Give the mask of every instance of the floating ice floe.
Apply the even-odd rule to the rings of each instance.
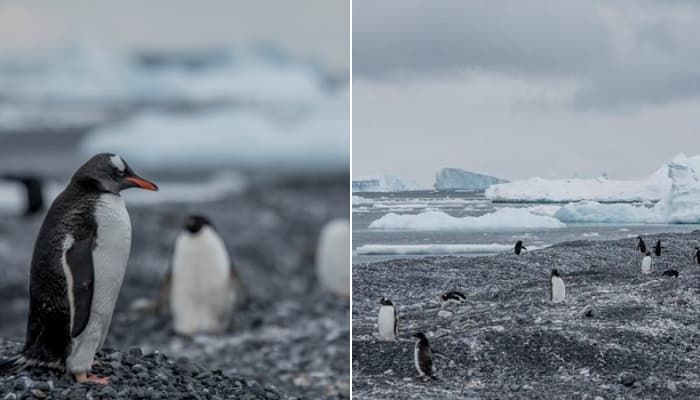
[[[436,244],[404,245],[391,245],[375,244],[363,245],[356,248],[355,252],[359,255],[411,255],[434,254],[471,254],[494,253],[510,251],[514,248],[512,244],[507,245],[494,243],[489,244]]]
[[[505,183],[507,181],[491,176],[472,172],[457,168],[444,168],[436,173],[435,182],[433,186],[437,190],[455,190],[459,189],[468,190],[483,190],[497,183]]]
[[[565,224],[553,217],[533,214],[526,209],[520,208],[503,208],[491,213],[476,217],[467,216],[463,217],[455,217],[439,211],[433,211],[416,214],[401,214],[389,213],[374,221],[369,225],[369,229],[400,230],[438,231],[478,231],[546,229],[555,229],[565,227]]]
[[[409,180],[398,176],[390,175],[371,175],[373,176],[357,177],[352,180],[352,192],[396,192],[420,190],[421,189],[419,185]]]

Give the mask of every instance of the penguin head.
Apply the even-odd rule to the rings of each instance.
[[[379,301],[379,305],[380,304],[383,306],[393,306],[393,304],[390,300],[385,298],[386,297],[382,297]]]
[[[555,277],[554,276],[558,277],[560,276],[559,273],[558,269],[552,269],[551,272],[551,277]]]
[[[130,188],[139,188],[153,191],[157,191],[158,187],[153,183],[137,175],[123,159],[118,155],[106,153],[102,153],[94,156],[79,168],[74,175],[71,182],[79,184],[84,188],[88,188],[102,192],[108,192],[117,194],[123,190]]]
[[[185,222],[184,227],[188,232],[192,234],[196,234],[200,232],[203,227],[207,226],[211,227],[212,225],[210,221],[207,217],[200,215],[191,215],[186,218]]]
[[[411,336],[421,341],[427,341],[427,338],[423,332],[419,332],[415,333]]]
[[[651,252],[647,251],[645,255],[647,256],[651,256]]]

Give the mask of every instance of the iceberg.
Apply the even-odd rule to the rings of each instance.
[[[508,182],[506,181],[495,177],[471,172],[457,168],[443,168],[436,174],[434,186],[435,190],[456,190],[460,189],[467,190],[484,190],[495,184]]]
[[[398,176],[388,175],[378,175],[374,176],[371,176],[356,178],[352,180],[352,192],[395,192],[421,190],[420,188],[416,183]]]
[[[655,208],[626,203],[610,204],[593,201],[581,201],[567,204],[561,207],[553,216],[564,223],[626,223],[631,224],[664,223],[663,218],[660,216]]]
[[[402,245],[393,245],[377,244],[363,245],[356,248],[355,252],[359,255],[411,255],[434,254],[469,254],[496,253],[510,251],[514,248],[512,244],[502,244],[492,243],[490,244],[424,244],[414,245],[410,244]]]
[[[497,231],[547,229],[564,228],[565,224],[557,219],[550,216],[532,214],[525,208],[503,208],[491,213],[476,217],[455,217],[440,211],[430,211],[417,214],[401,214],[389,213],[370,223],[369,228],[381,230],[405,230],[428,231]]]

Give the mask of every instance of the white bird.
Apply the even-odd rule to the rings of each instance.
[[[378,318],[378,325],[379,335],[383,340],[392,341],[396,340],[398,336],[398,319],[395,307],[389,299],[382,297],[379,302],[380,308]]]
[[[643,257],[641,265],[641,270],[642,274],[650,274],[652,269],[652,260],[651,253],[647,252],[645,256]]]
[[[550,300],[554,303],[559,303],[564,301],[566,292],[564,283],[559,274],[558,269],[554,269],[551,271],[550,282]]]

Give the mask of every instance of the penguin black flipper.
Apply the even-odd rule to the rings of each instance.
[[[420,344],[420,350],[418,356],[418,360],[417,360],[421,370],[425,375],[434,379],[434,375],[432,369],[432,355],[429,346],[426,344]]]
[[[74,312],[73,325],[71,336],[76,338],[84,330],[89,320],[92,303],[94,286],[94,269],[92,252],[94,247],[94,234],[82,240],[76,241],[70,249],[66,252],[66,263],[69,267],[73,278],[73,290]]]
[[[398,317],[395,305],[393,308],[394,314],[394,336],[397,340],[398,338]]]

